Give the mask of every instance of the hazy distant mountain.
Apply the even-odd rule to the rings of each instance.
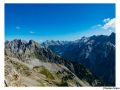
[[[6,41],[5,44],[5,82],[6,86],[101,86],[105,85],[103,81],[101,80],[88,69],[86,68],[81,64],[77,62],[73,61],[66,60],[62,58],[54,53],[49,49],[47,47],[43,47],[38,43],[32,40],[31,40],[28,42],[18,39],[16,39],[12,41]],[[55,43],[58,44],[63,44],[66,42],[59,42],[59,41]]]
[[[42,45],[51,49],[52,51],[61,56],[67,60],[71,60],[76,62],[76,61],[81,63],[91,70],[92,71],[98,76],[102,79],[103,79],[106,84],[106,85],[110,85],[114,86],[115,84],[115,33],[111,33],[111,35],[110,36],[102,35],[94,36],[96,35],[89,37],[83,37],[80,39],[73,41],[61,41],[60,40],[58,44],[57,42],[59,41],[51,41],[43,42],[43,44]],[[54,44],[52,43],[54,42]],[[50,43],[47,43],[48,42]]]

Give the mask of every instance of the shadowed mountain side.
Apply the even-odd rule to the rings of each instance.
[[[83,37],[80,39],[73,41],[47,41],[42,43],[43,46],[46,47],[50,48],[53,52],[62,57],[66,59],[67,60],[71,60],[77,62],[79,62],[84,65],[88,68],[93,72],[106,83],[107,86],[114,86],[115,84],[115,33],[111,33],[111,35],[110,36],[102,35],[94,36],[96,35],[89,37]]]

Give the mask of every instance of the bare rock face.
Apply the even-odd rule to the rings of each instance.
[[[86,83],[81,80],[68,69],[65,66],[58,64],[57,65],[53,63],[38,62],[41,64],[37,64],[37,66],[34,64],[33,66],[32,63],[26,63],[21,61],[16,58],[7,57],[6,55],[5,64],[5,79],[7,86],[89,86],[89,83]]]
[[[5,82],[6,86],[100,86],[105,84],[98,78],[89,70],[82,65],[80,63],[66,60],[57,55],[50,50],[51,49],[41,47],[40,44],[32,40],[31,40],[28,42],[22,40],[18,40],[16,39],[12,41],[6,41],[5,44]]]

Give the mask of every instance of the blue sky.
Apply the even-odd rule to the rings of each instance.
[[[83,36],[87,36],[105,34],[107,35],[115,31],[115,4],[5,4],[5,40],[11,40],[16,38],[23,39],[27,40],[32,39],[37,41],[40,42],[47,40],[75,40],[80,38]]]

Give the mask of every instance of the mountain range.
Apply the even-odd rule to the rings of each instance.
[[[104,81],[108,86],[115,85],[115,33],[110,33],[112,34],[108,36],[106,35],[102,35],[94,36],[96,35],[89,37],[83,37],[80,39],[73,41],[46,41],[41,44],[44,46],[49,48],[58,55],[59,55],[67,60],[75,61],[79,62],[84,65],[84,66],[88,68]]]
[[[113,33],[109,36],[102,35],[98,36],[84,37],[78,40],[72,41],[52,41],[54,40],[48,41],[48,40],[40,44],[35,41],[31,40],[30,41],[26,41],[19,39],[15,39],[11,41],[6,41],[5,44],[5,85],[8,86],[114,86],[115,84],[115,33]]]

